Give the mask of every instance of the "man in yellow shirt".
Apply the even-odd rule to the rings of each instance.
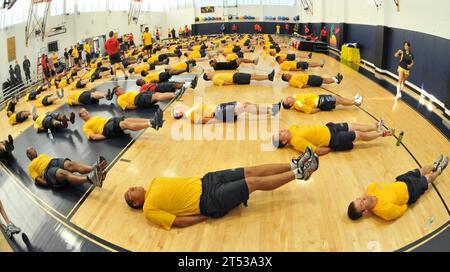
[[[180,62],[172,65],[168,68],[164,69],[167,70],[165,71],[170,73],[170,75],[178,75],[185,72],[190,73],[192,70],[197,64],[195,60],[188,60],[184,62]]]
[[[131,74],[136,73],[134,74],[139,74],[143,72],[144,71],[155,70],[156,65],[153,63],[145,62],[145,61],[143,62],[134,64],[129,66],[128,72]]]
[[[395,183],[381,183],[373,182],[368,186],[366,194],[362,197],[356,199],[349,204],[347,214],[351,220],[357,220],[364,216],[368,216],[373,214],[385,220],[389,221],[397,219],[405,213],[409,205],[414,204],[428,189],[430,183],[432,184],[448,165],[448,156],[444,159],[441,154],[433,165],[426,166],[420,169],[415,169],[397,177]]]
[[[102,92],[93,90],[88,90],[90,91],[73,91],[69,92],[69,94],[67,98],[67,101],[68,105],[72,106],[81,105],[89,105],[98,104],[100,99],[108,98],[106,99],[108,100],[112,100],[112,93],[110,89],[106,94]]]
[[[243,63],[250,63],[256,65],[258,64],[259,58],[252,60],[240,58],[234,60],[225,62],[218,62],[217,60],[213,59],[209,62],[209,65],[215,70],[235,70]]]
[[[340,84],[343,79],[343,77],[339,72],[335,77],[331,78],[324,78],[319,76],[313,75],[309,75],[304,73],[294,74],[288,73],[284,73],[281,77],[283,81],[288,82],[290,86],[298,88],[320,87],[324,84],[334,84],[332,83]]]
[[[5,162],[7,160],[11,157],[12,157],[12,152],[14,149],[14,141],[12,136],[10,135],[8,135],[8,139],[6,140],[0,141],[0,160],[1,162]]]
[[[273,145],[278,148],[282,148],[289,144],[297,151],[302,152],[308,147],[311,147],[314,152],[319,156],[327,154],[332,151],[344,151],[353,149],[353,142],[358,141],[372,141],[381,137],[393,136],[395,131],[394,129],[383,130],[384,122],[381,120],[373,125],[368,125],[341,123],[328,123],[325,125],[293,125],[286,129],[281,130],[272,136]]]
[[[89,43],[86,41],[83,47],[84,52],[85,52],[86,58],[86,62],[88,65],[91,61],[91,49]]]
[[[68,118],[66,115],[65,115],[58,112],[54,112],[52,113],[48,113],[40,115],[41,116],[35,115],[33,117],[34,123],[34,127],[37,131],[39,133],[49,130],[54,131],[54,130],[58,130],[64,128],[65,130],[68,126],[68,122],[70,121],[73,125],[75,122],[75,113],[71,112]]]
[[[59,65],[58,57],[55,51],[52,54],[52,63],[55,70],[57,70]]]
[[[304,54],[288,53],[278,53],[275,51],[270,51],[270,55],[276,58],[279,56],[288,61],[294,61],[297,59],[307,59],[305,58],[311,59],[312,57],[312,52],[308,54]]]
[[[238,116],[244,113],[247,113],[255,115],[266,115],[270,114],[274,116],[278,114],[281,107],[281,103],[274,104],[270,106],[260,105],[249,102],[226,102],[228,103],[214,104],[198,104],[191,108],[181,104],[174,107],[172,111],[172,115],[176,120],[185,117],[193,123],[210,124],[216,122],[233,122],[237,121]]]
[[[153,223],[169,230],[173,227],[187,227],[205,221],[210,217],[217,218],[225,216],[228,212],[242,204],[247,205],[250,194],[256,191],[272,191],[296,179],[308,180],[313,173],[317,170],[319,165],[318,157],[310,152],[306,152],[289,163],[264,165],[252,167],[238,168],[208,173],[202,177],[158,177],[153,179],[147,190],[142,187],[131,187],[124,194],[125,202],[133,209],[142,209],[145,217]]]
[[[336,105],[351,106],[360,106],[362,103],[362,97],[358,92],[355,96],[353,100],[345,98],[339,96],[329,95],[319,95],[312,93],[301,93],[293,96],[288,96],[282,100],[282,104],[284,109],[291,109],[293,108],[297,110],[305,113],[310,114],[316,113],[322,111],[330,111],[335,109]]]
[[[167,93],[158,93],[146,92],[142,93],[136,92],[126,92],[121,86],[115,86],[112,91],[117,97],[117,102],[119,106],[122,110],[132,110],[146,108],[150,108],[155,107],[156,102],[165,102],[177,98],[182,94],[182,90],[178,90],[174,93],[169,92]]]
[[[281,69],[287,71],[304,71],[309,69],[310,68],[321,67],[322,69],[325,64],[325,61],[323,60],[319,63],[315,62],[291,61],[286,60],[281,56],[276,57],[277,64],[278,62],[279,64]]]
[[[251,80],[259,81],[263,81],[267,80],[272,81],[274,80],[275,70],[274,70],[269,74],[265,75],[261,75],[244,73],[235,72],[223,73],[214,74],[213,72],[205,72],[202,78],[206,81],[213,81],[214,85],[218,86],[231,85],[249,85],[251,82]]]
[[[77,47],[78,46],[74,46],[72,50],[72,54],[71,55],[74,61],[75,66],[76,65],[81,66],[80,62],[80,58],[81,60]]]
[[[143,49],[145,53],[149,56],[151,56],[151,53],[153,46],[152,36],[150,32],[148,27],[146,27],[142,35],[142,38],[144,47]]]
[[[24,111],[20,111],[9,116],[9,120],[8,120],[10,125],[13,126],[24,122],[28,119],[31,114],[31,112],[26,110]]]
[[[49,95],[41,96],[36,99],[36,106],[39,107],[45,107],[51,105],[56,101],[60,99],[56,96],[52,94]]]
[[[165,72],[156,72],[150,73],[146,71],[143,71],[140,73],[143,78],[144,76],[144,81],[147,83],[152,83],[167,82],[172,76],[169,72],[163,71]]]
[[[106,177],[106,169],[108,165],[107,161],[101,156],[98,159],[96,163],[92,166],[72,161],[70,159],[54,158],[45,154],[39,155],[34,147],[30,147],[26,150],[26,154],[30,161],[28,168],[29,174],[32,180],[38,185],[53,188],[60,188],[68,184],[75,185],[79,185],[87,183],[93,184],[95,186],[101,188],[104,180]],[[73,173],[79,173],[80,175]]]
[[[119,137],[125,135],[127,130],[130,131],[137,131],[145,129],[151,127],[157,130],[162,126],[162,111],[158,110],[153,119],[133,118],[117,117],[109,118],[105,118],[98,116],[90,116],[90,114],[85,108],[81,108],[79,112],[79,116],[85,123],[83,126],[83,132],[89,140],[97,141]]]
[[[15,111],[17,103],[18,105],[19,100],[18,96],[13,96],[10,101],[8,101],[6,109],[7,116],[10,117]]]

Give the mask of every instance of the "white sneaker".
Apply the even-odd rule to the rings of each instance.
[[[377,123],[376,125],[377,127],[377,132],[383,132],[384,128],[384,121],[381,117],[380,119]]]
[[[358,107],[359,106],[361,105],[363,101],[363,97],[358,93],[357,93],[354,98],[355,103]]]
[[[400,99],[402,96],[401,92],[397,92],[396,97],[396,99]]]

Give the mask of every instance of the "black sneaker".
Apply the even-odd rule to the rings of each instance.
[[[125,80],[128,80],[129,77],[127,76],[129,75],[125,75]]]
[[[192,80],[191,84],[191,88],[194,89],[195,89],[198,83],[198,76],[194,76],[196,77]]]
[[[12,136],[12,135],[9,134],[8,137],[8,142],[10,146],[14,149],[14,140]]]
[[[275,70],[273,70],[269,75],[268,73],[268,78],[270,81],[274,81]]]
[[[343,79],[343,78],[342,74],[338,73],[336,77],[334,78],[338,81],[335,83],[340,84]]]
[[[449,158],[447,157],[445,157],[441,163],[439,165],[438,169],[440,172],[441,173],[445,170],[448,165],[449,161]]]
[[[312,57],[313,53],[311,51],[308,55],[308,58],[311,59],[312,59]]]
[[[112,89],[108,89],[106,94],[105,97],[108,101],[111,101],[113,99],[114,93],[110,90]]]
[[[312,156],[304,165],[305,168],[303,170],[304,176],[304,180],[307,181],[318,168],[319,166],[319,160],[317,154],[313,154]]]
[[[307,161],[309,161],[312,156],[312,152],[313,154],[311,147],[308,146],[304,152],[297,158],[292,160],[292,162],[295,166],[296,168],[304,170],[302,169],[306,168],[304,166]]]
[[[277,103],[272,105],[271,110],[271,112],[272,116],[276,116],[279,112],[281,108],[282,104],[283,103],[279,102]]]
[[[69,119],[72,124],[76,123],[75,122],[75,114],[76,113],[72,112],[71,111]]]

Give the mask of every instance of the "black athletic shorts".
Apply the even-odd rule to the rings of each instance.
[[[244,56],[244,54],[240,51],[238,52],[236,52],[236,53],[238,57],[239,58],[243,58]]]
[[[229,102],[227,103],[223,103],[218,105],[215,110],[215,116],[214,114],[215,119],[216,119],[223,122],[235,122],[237,119],[236,110],[235,110],[237,103],[238,102]]]
[[[82,88],[86,87],[86,84],[83,84],[81,80],[78,80],[76,84],[76,88],[78,89],[82,89]]]
[[[408,189],[409,199],[407,204],[410,205],[415,203],[420,197],[423,193],[427,191],[428,187],[428,183],[426,178],[420,174],[420,173],[419,169],[415,169],[399,176],[396,179],[397,182],[402,182],[406,183]]]
[[[49,102],[48,99],[53,95],[48,95],[46,96],[42,99],[42,103],[44,106],[48,106],[52,104],[54,102]]]
[[[85,91],[80,95],[78,100],[80,104],[87,105],[98,104],[99,102],[99,100],[91,97],[92,91]]]
[[[235,73],[233,76],[233,83],[241,85],[246,85],[250,84],[251,80],[251,74],[243,73]]]
[[[144,46],[143,50],[146,51],[151,51],[153,47],[153,44],[148,45]]]
[[[160,61],[164,61],[164,60],[169,58],[168,54],[161,54],[158,56],[158,60]]]
[[[15,110],[15,108],[16,104],[9,102],[7,108],[7,112],[14,112]]]
[[[291,61],[295,61],[296,57],[296,54],[287,54],[286,56],[286,60]]]
[[[63,186],[67,184],[67,181],[58,181],[56,177],[56,173],[58,169],[64,169],[64,164],[66,160],[71,160],[67,159],[61,159],[57,158],[51,160],[44,173],[44,180],[46,180],[49,186],[53,188],[58,188]]]
[[[336,107],[336,97],[332,95],[319,95],[319,97],[318,108],[322,111],[330,111],[335,109]]]
[[[29,93],[28,99],[29,101],[36,100],[37,96],[39,93],[38,91],[33,91]]]
[[[349,128],[347,123],[331,123],[331,122],[326,124],[330,131],[331,137],[329,146],[332,150],[337,151],[342,151],[349,150],[353,149],[353,141],[355,140],[356,136],[355,132],[351,131],[349,131]]]
[[[235,46],[234,48],[233,46],[232,52],[237,53],[241,51],[241,48],[239,46]]]
[[[113,65],[117,63],[121,63],[121,57],[119,52],[113,55],[109,55],[109,57],[111,65]]]
[[[105,126],[104,126],[102,134],[107,138],[112,138],[121,136],[125,134],[121,128],[119,123],[125,119],[124,117],[114,117],[110,119],[109,119]]]
[[[123,68],[127,68],[130,64],[128,60],[126,59],[125,58],[122,62],[122,65],[125,67]]]
[[[27,120],[28,118],[23,117],[21,116],[24,111],[20,111],[16,113],[16,121],[17,123],[21,123]]]
[[[323,78],[319,76],[313,75],[309,75],[309,76],[308,80],[307,85],[313,87],[318,87],[322,86],[323,82]]]
[[[139,108],[147,108],[151,107],[155,105],[156,101],[153,101],[152,97],[153,95],[153,93],[149,92],[144,92],[146,93],[141,93],[136,96],[134,102],[135,105]]]
[[[233,169],[207,173],[206,175],[202,177],[202,194],[200,198],[200,213],[209,217],[218,218],[226,215],[229,211],[243,203],[247,206],[247,202],[249,198],[249,192],[247,184],[245,180],[244,169],[242,168],[236,168],[238,169]]]
[[[161,93],[170,92],[174,92],[176,91],[175,84],[176,86],[176,82],[160,82],[162,83],[158,83],[154,91],[157,92]]]
[[[44,118],[42,122],[42,125],[44,129],[55,129],[57,128],[53,126],[51,121],[53,120],[57,120],[58,116],[59,116],[59,112],[48,113]]]
[[[199,52],[202,58],[206,57],[206,51],[204,50],[200,50]]]
[[[301,69],[306,70],[309,68],[309,64],[306,62],[300,62],[302,61],[296,63],[298,64],[296,65],[297,69]]]
[[[91,61],[91,55],[90,54],[86,54],[86,59],[87,63],[90,63]]]
[[[217,62],[216,65],[215,70],[235,70],[240,66],[237,64],[237,60],[235,58],[235,60],[228,62]]]

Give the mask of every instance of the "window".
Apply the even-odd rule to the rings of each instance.
[[[296,4],[296,0],[262,0],[262,5],[273,5],[290,6],[295,6]]]
[[[64,0],[55,0],[57,1],[52,1],[50,5],[50,16],[62,15],[64,12]]]
[[[198,0],[198,7],[211,6],[223,6],[223,4],[224,0]]]
[[[123,0],[109,0],[109,10],[114,11],[127,11],[130,9],[131,1]],[[144,11],[144,8],[146,4],[148,5],[149,4],[145,2],[147,1],[144,1],[142,5]]]
[[[75,11],[75,0],[65,0],[66,4],[65,11],[65,13],[71,14],[69,13],[74,13]]]
[[[10,26],[16,24],[22,23],[27,21],[28,13],[30,6],[30,0],[18,0],[10,10],[2,10],[3,14],[3,27]]]
[[[261,5],[261,0],[237,0],[237,4],[240,5]],[[232,2],[234,1],[229,1]]]

